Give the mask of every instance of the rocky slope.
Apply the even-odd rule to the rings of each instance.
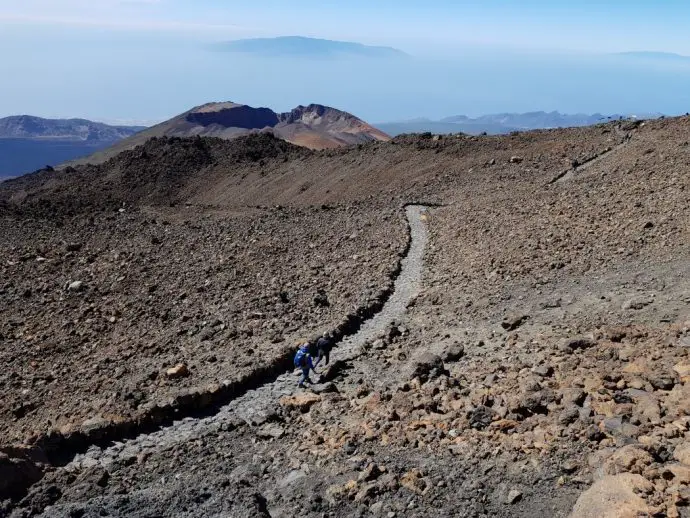
[[[262,135],[232,141],[159,139],[100,166],[77,168],[69,174],[49,171],[0,185],[3,232],[3,311],[4,390],[12,399],[3,414],[6,434],[20,440],[58,425],[78,425],[49,435],[59,444],[72,434],[81,438],[81,456],[34,437],[40,448],[4,446],[0,469],[27,483],[44,475],[22,499],[8,500],[3,508],[17,516],[147,516],[151,513],[164,516],[466,516],[688,516],[690,482],[688,385],[690,333],[690,235],[688,117],[644,123],[624,123],[496,137],[406,137],[342,150],[308,151]],[[150,431],[150,402],[176,397],[180,417],[212,395],[219,380],[258,371],[265,385],[275,380],[254,356],[278,360],[293,338],[341,324],[354,305],[364,306],[390,283],[407,239],[400,207],[412,201],[431,205],[423,221],[429,233],[420,288],[402,317],[350,353],[346,341],[332,353],[335,362],[312,392],[290,389],[263,412],[232,418],[224,410],[206,420],[184,420],[167,432],[104,444],[97,439],[110,422],[129,422],[133,433]],[[273,280],[296,295],[285,303]],[[248,347],[253,351],[247,366],[237,352]],[[167,372],[183,362],[189,375]],[[307,264],[292,250],[311,250]],[[64,411],[47,404],[57,397]]]
[[[232,139],[254,133],[268,133],[293,144],[313,149],[333,148],[372,141],[386,141],[390,139],[387,135],[347,112],[316,104],[305,106],[299,106],[289,112],[277,113],[267,108],[256,108],[231,102],[204,104],[151,128],[106,150],[95,155],[82,162],[99,163],[115,156],[121,151],[132,149],[153,137],[179,137],[186,138],[199,136]]]

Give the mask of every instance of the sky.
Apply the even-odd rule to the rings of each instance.
[[[259,2],[225,0],[0,0],[0,116],[22,113],[56,117],[77,116],[109,121],[150,122],[165,119],[193,106],[215,100],[230,100],[282,110],[311,102],[335,105],[375,122],[409,118],[535,110],[684,113],[690,109],[690,67],[689,62],[610,56],[623,51],[652,51],[690,55],[690,2],[666,0],[577,0],[478,0],[474,1],[352,0],[263,0]],[[234,39],[297,35],[398,47],[413,56],[406,64],[349,60],[329,62],[221,54],[210,50],[210,44]]]

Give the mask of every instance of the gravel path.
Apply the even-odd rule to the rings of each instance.
[[[139,455],[164,450],[177,443],[197,439],[227,428],[240,419],[252,425],[263,423],[274,411],[281,397],[298,393],[297,373],[291,372],[282,375],[273,381],[246,393],[226,405],[215,415],[201,419],[187,418],[175,422],[170,426],[153,433],[145,434],[124,442],[118,442],[105,449],[93,445],[85,454],[78,454],[74,460],[63,468],[68,471],[78,471],[101,464],[107,469],[120,460],[134,458]],[[340,342],[331,354],[332,360],[351,362],[358,357],[361,346],[373,339],[392,322],[402,317],[410,300],[419,291],[422,275],[423,257],[428,239],[426,224],[424,223],[426,207],[414,205],[406,208],[411,237],[411,244],[407,255],[402,261],[401,271],[395,282],[394,292],[379,313],[364,323],[359,331]]]

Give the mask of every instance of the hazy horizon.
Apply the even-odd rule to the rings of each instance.
[[[429,7],[418,2],[384,0],[373,6],[357,0],[345,7],[300,0],[286,10],[273,0],[259,6],[237,5],[231,8],[217,0],[202,0],[193,4],[184,0],[64,0],[59,7],[47,0],[27,0],[20,5],[0,0],[0,43],[11,50],[0,65],[0,116],[27,114],[52,118],[78,117],[118,124],[154,124],[202,103],[227,100],[284,111],[300,104],[319,103],[345,110],[373,123],[425,117],[435,119],[458,114],[473,116],[504,112],[559,111],[563,113],[651,113],[678,114],[690,111],[690,59],[668,59],[653,52],[690,54],[683,21],[690,12],[690,6],[671,1],[655,10],[641,2],[628,2],[625,9],[613,2],[581,2],[576,6],[560,6],[544,1],[513,2],[498,0],[484,4],[461,5],[443,0]],[[407,60],[344,57],[323,59],[311,56],[262,56],[217,52],[213,44],[237,39],[297,35],[397,48],[412,56]],[[620,55],[616,53],[644,51],[649,55]]]

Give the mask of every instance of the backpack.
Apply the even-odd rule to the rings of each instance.
[[[308,352],[306,348],[300,348],[295,355],[294,359],[294,363],[295,367],[303,367],[306,361],[307,355]]]
[[[317,344],[317,348],[324,351],[325,352],[329,352],[332,348],[332,344],[330,340],[330,339],[323,337],[318,340]]]

